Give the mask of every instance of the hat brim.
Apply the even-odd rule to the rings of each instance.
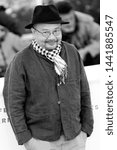
[[[57,21],[47,22],[42,22],[44,24],[69,24],[69,22],[66,22],[62,20]],[[32,23],[26,26],[25,27],[26,29],[30,29],[35,25]],[[42,23],[40,22],[36,24],[40,24]]]

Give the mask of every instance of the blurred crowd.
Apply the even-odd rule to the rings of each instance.
[[[100,28],[99,30],[100,22],[100,1],[98,0],[42,0],[41,3],[44,5],[54,3],[58,8],[60,12],[61,17],[65,20],[71,22],[68,26],[64,26],[62,29],[63,35],[63,40],[73,44],[76,46],[79,51],[84,62],[84,66],[99,64],[100,62],[100,43],[99,45],[100,37]],[[31,19],[33,10],[35,5],[40,4],[40,1],[41,0],[14,0],[16,1],[10,0],[1,0],[0,5],[0,77],[3,77],[7,67],[14,56],[17,52],[22,50],[29,44],[32,39],[31,31],[24,28],[30,21]],[[63,1],[70,2],[70,5],[66,8],[65,9],[66,5],[62,6],[63,4],[59,5],[60,1]],[[65,12],[63,11],[66,10]]]
[[[95,22],[99,24],[100,24],[100,0],[69,0],[67,1],[71,1],[71,2],[73,5],[75,10],[89,14],[93,17]]]

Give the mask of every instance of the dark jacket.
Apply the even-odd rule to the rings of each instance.
[[[30,46],[24,50],[16,54],[16,56],[13,60],[8,69],[6,73],[4,89],[3,93],[8,115],[10,119],[12,126],[19,144],[22,144],[26,142],[32,137],[42,140],[49,141],[54,141],[59,139],[62,130],[67,140],[75,138],[79,133],[82,129],[89,137],[92,132],[93,128],[93,120],[91,104],[89,87],[83,65],[79,54],[75,48],[71,45],[64,42],[62,45],[62,49],[61,56],[66,62],[68,66],[68,76],[66,80],[66,84],[59,85],[59,78],[55,72],[54,68],[54,64],[44,57],[32,49],[32,46]]]

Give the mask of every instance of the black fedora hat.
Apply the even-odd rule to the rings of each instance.
[[[34,24],[46,23],[51,24],[60,24],[58,23],[62,24],[66,24],[70,23],[68,22],[63,21],[59,15],[58,9],[54,6],[56,5],[39,5],[35,7],[33,14],[32,23],[28,24],[30,25],[25,26],[26,29],[28,29],[32,28]]]

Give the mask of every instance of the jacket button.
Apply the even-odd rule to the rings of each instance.
[[[61,83],[57,83],[57,86],[59,86],[63,83],[59,82]]]
[[[62,101],[58,101],[58,104],[62,103],[60,102]]]

